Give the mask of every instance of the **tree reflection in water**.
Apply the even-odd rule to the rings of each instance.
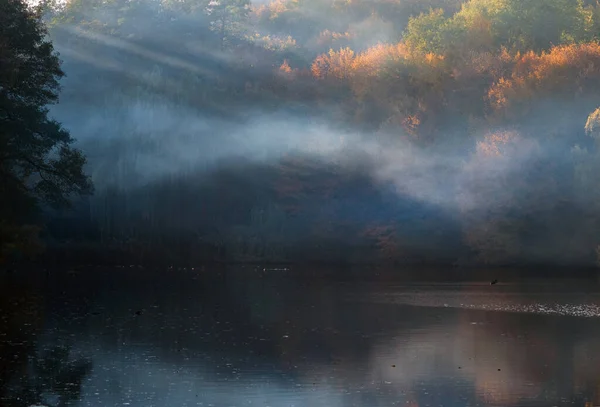
[[[79,400],[83,381],[91,371],[92,365],[91,360],[84,358],[72,358],[70,346],[64,345],[47,346],[39,351],[37,338],[42,328],[42,298],[29,288],[20,287],[9,292],[5,291],[0,298],[0,365],[0,407],[28,407],[36,405],[55,407],[71,406],[73,401]]]
[[[247,269],[208,273],[151,271],[129,272],[99,269],[76,276],[60,275],[41,285],[38,296],[0,284],[0,390],[0,407],[25,406],[44,401],[46,406],[88,405],[175,406],[199,404],[221,406],[260,405],[310,407],[387,407],[392,405],[461,407],[467,405],[545,407],[555,405],[599,405],[600,328],[597,318],[510,311],[551,304],[576,310],[584,304],[600,304],[600,288],[583,281],[574,283],[490,284],[487,276],[481,284],[424,284],[333,280],[319,270],[313,274],[253,273]],[[94,362],[76,361],[74,354],[86,348]],[[44,346],[55,337],[74,348]],[[12,295],[12,300],[6,302],[2,292]],[[483,304],[494,309],[470,307]],[[41,354],[33,349],[49,349]]]
[[[69,356],[71,352],[69,346],[56,346],[32,357],[27,366],[21,372],[16,372],[6,388],[2,397],[7,407],[26,407],[37,405],[62,407],[71,405],[71,403],[80,399],[82,385],[83,381],[90,372],[92,367],[91,360],[82,358],[71,360]]]

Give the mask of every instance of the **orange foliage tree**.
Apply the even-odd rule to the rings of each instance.
[[[379,125],[391,125],[398,124],[411,134],[432,134],[435,127],[434,120],[443,103],[445,82],[452,79],[442,56],[411,51],[402,43],[392,45],[386,44],[377,45],[357,54],[347,47],[338,51],[330,50],[328,54],[319,55],[312,64],[312,73],[316,79],[324,81],[333,81],[344,86],[352,92],[355,113],[361,121],[370,121]]]
[[[327,54],[319,55],[314,61],[311,67],[312,72],[314,77],[320,79],[333,79],[342,80],[349,79],[352,74],[352,66],[355,58],[355,54],[353,50],[347,47],[335,52],[332,48]]]
[[[587,43],[558,46],[546,52],[536,53],[532,51],[514,56],[513,70],[507,75],[497,78],[489,89],[487,97],[492,108],[504,118],[511,118],[522,117],[530,112],[536,101],[549,98],[568,100],[592,94],[597,94],[600,89],[600,43]]]

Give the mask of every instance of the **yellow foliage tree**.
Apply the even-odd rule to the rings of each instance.
[[[311,70],[314,77],[320,79],[324,79],[331,78],[340,80],[349,79],[352,74],[352,66],[355,58],[355,54],[353,50],[347,47],[335,52],[332,48],[327,54],[319,55],[314,61],[311,67]]]

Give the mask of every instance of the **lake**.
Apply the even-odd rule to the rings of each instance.
[[[511,406],[600,406],[600,287],[596,278],[549,279],[500,274],[498,284],[490,284],[488,271],[457,279],[447,279],[455,270],[438,270],[440,279],[420,277],[418,272],[403,274],[403,269],[372,273],[281,270],[247,267],[220,269],[150,270],[130,267],[16,272],[0,278],[0,386],[2,406],[29,406],[43,398],[48,405],[161,407],[196,406],[234,407],[251,406],[291,407],[402,406],[418,407]]]

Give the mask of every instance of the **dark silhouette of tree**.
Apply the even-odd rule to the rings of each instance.
[[[46,28],[41,19],[41,10],[33,8],[20,0],[5,0],[0,3],[0,196],[0,235],[6,234],[1,231],[29,221],[31,213],[43,203],[58,205],[66,204],[70,195],[89,193],[92,189],[92,183],[83,172],[85,157],[80,151],[72,147],[73,139],[60,123],[48,117],[47,105],[58,102],[59,79],[64,75],[60,67],[60,61],[51,43],[46,37]],[[10,237],[3,236],[0,249],[6,250]]]

